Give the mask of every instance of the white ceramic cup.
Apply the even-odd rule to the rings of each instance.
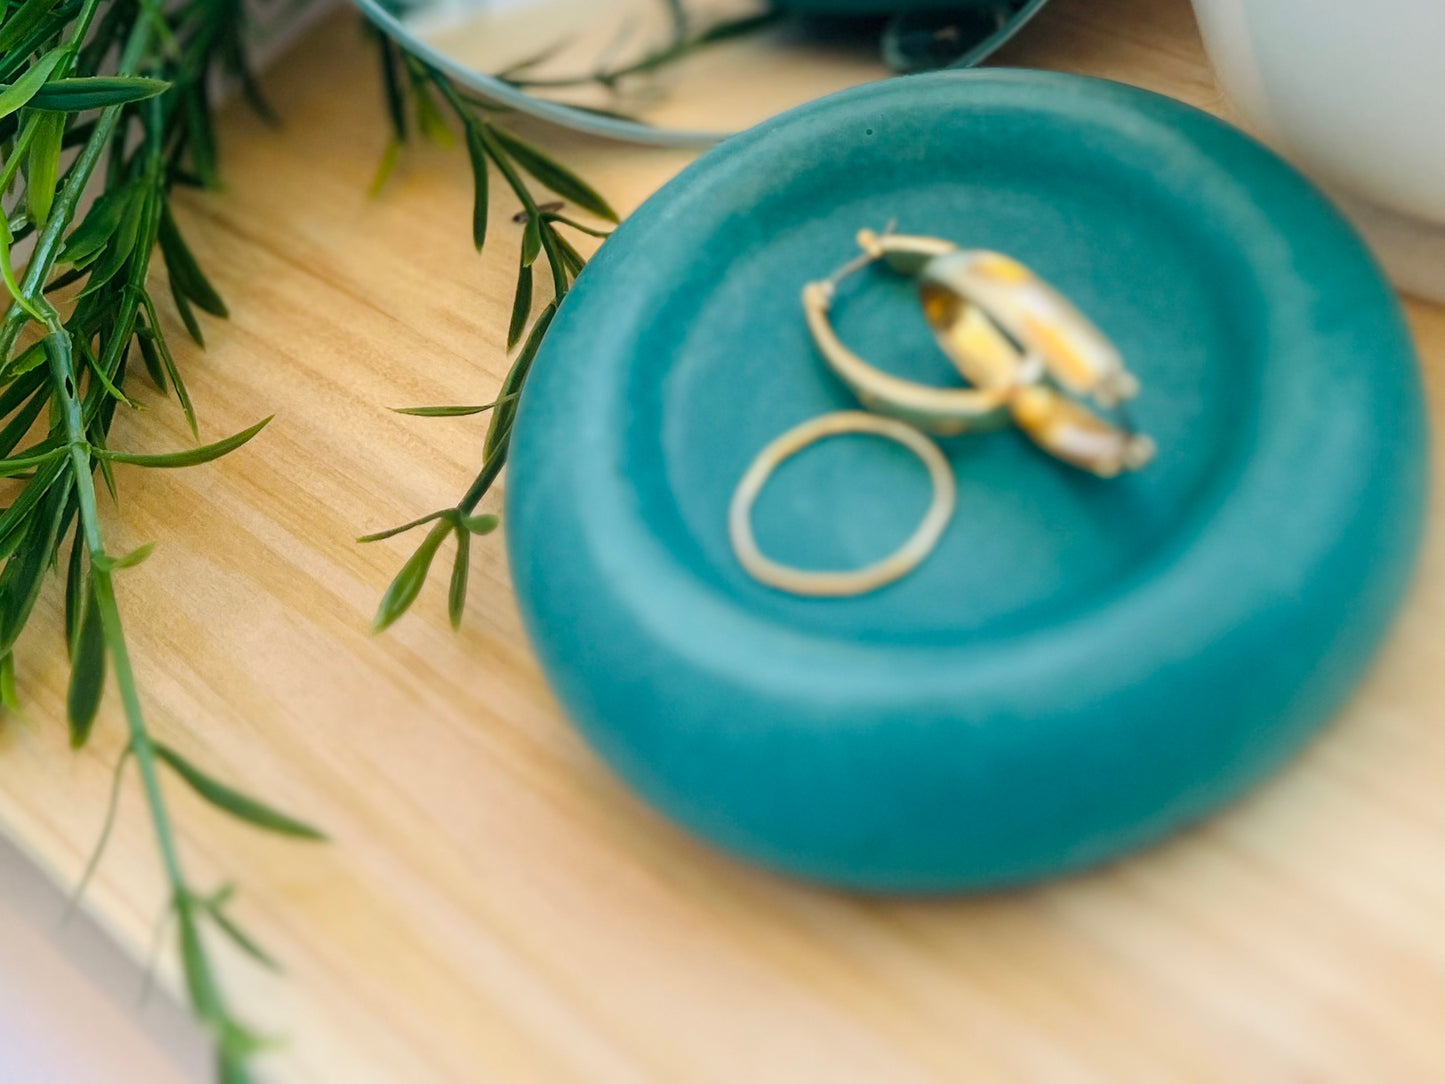
[[[1205,42],[1222,87],[1247,123],[1325,182],[1386,209],[1445,225],[1445,0],[1194,0]]]

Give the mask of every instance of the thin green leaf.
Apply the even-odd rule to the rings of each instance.
[[[29,371],[34,367],[28,366],[26,374],[22,379],[15,379],[9,382],[0,393],[0,417],[8,417],[23,404],[39,399],[49,401],[48,373]],[[13,442],[0,446],[8,454],[28,431],[28,427]],[[22,357],[30,354],[32,350],[44,350],[42,341],[28,349]]]
[[[373,623],[373,632],[379,633],[391,625],[407,611],[420,593],[438,549],[452,528],[450,521],[443,520],[435,525],[412,556],[408,559],[383,596]]]
[[[135,567],[147,559],[154,552],[155,542],[150,542],[142,545],[117,558],[113,558],[100,555],[93,555],[92,560],[96,567],[108,572],[112,572]]]
[[[92,76],[54,80],[45,85],[30,101],[33,108],[62,113],[72,113],[141,101],[159,95],[169,88],[170,84],[163,80],[134,76]]]
[[[178,775],[201,797],[214,806],[255,827],[294,837],[315,840],[325,840],[325,834],[301,821],[210,777],[167,745],[157,742],[152,742],[155,755]]]
[[[553,192],[586,211],[612,222],[618,222],[618,214],[601,195],[581,178],[534,146],[499,127],[491,127],[490,132],[517,164]]]
[[[369,186],[369,194],[373,197],[379,195],[394,172],[395,168],[399,161],[403,145],[399,139],[393,139],[388,142],[378,163],[377,169]]]
[[[218,317],[224,318],[230,315],[223,301],[203,272],[181,235],[168,206],[163,204],[159,222],[158,239],[167,268],[173,282],[185,296],[204,311]]]
[[[278,973],[284,971],[278,961],[267,952],[224,911],[224,900],[207,900],[202,904],[218,928],[229,937],[236,946],[247,955],[268,969]],[[229,900],[230,892],[225,896]]]
[[[461,525],[469,532],[476,535],[486,535],[491,533],[499,526],[500,518],[495,514],[481,514],[462,518]]]
[[[357,539],[357,543],[369,543],[383,540],[400,535],[416,528],[446,517],[450,517],[454,513],[450,508],[428,514],[396,527],[362,536]]]
[[[19,712],[19,703],[16,688],[15,663],[13,650],[0,657],[0,706],[10,713]]]
[[[535,53],[511,64],[495,73],[495,77],[504,81],[513,82],[521,78],[525,73],[551,58],[573,43],[574,37],[564,36]]]
[[[6,11],[4,19],[0,21],[0,52],[7,53],[18,44],[50,14],[54,7],[54,0],[26,0],[18,6]]]
[[[211,972],[190,900],[179,899],[175,902],[180,933],[179,942],[182,967],[191,1004],[199,1018],[205,1023],[214,1025],[224,1018],[225,1012]]]
[[[70,895],[66,911],[67,918],[73,913],[83,897],[98,868],[106,850],[116,822],[122,790],[124,768],[132,753],[132,748],[128,743],[117,759],[113,771],[110,791],[101,831],[83,872]]]
[[[82,350],[90,373],[102,388],[117,401],[133,409],[142,410],[143,406],[130,398],[114,383],[91,353],[88,347],[82,344]]]
[[[106,672],[105,638],[93,583],[88,588],[71,661],[71,674],[67,702],[67,713],[72,747],[78,749],[86,743],[93,727],[103,691]]]
[[[58,459],[49,461],[28,481],[19,495],[0,515],[0,539],[9,539],[12,533],[22,535],[29,522],[29,516],[47,495],[49,489],[59,481],[65,461]],[[7,556],[15,551],[0,545],[0,552]]]
[[[205,347],[205,341],[203,331],[188,298],[179,288],[176,282],[172,281],[170,285],[171,294],[178,313],[191,339],[199,346]]]
[[[563,215],[553,213],[546,216],[548,221],[560,224],[592,237],[604,239],[610,235],[610,231],[606,229],[599,229],[589,226]]]
[[[137,328],[136,339],[144,365],[150,378],[160,392],[167,393],[169,388],[166,372],[149,328],[142,325]]]
[[[466,143],[474,180],[473,225],[473,240],[478,253],[483,250],[486,239],[489,215],[489,165],[482,139],[474,124],[468,123],[466,127]]]
[[[540,254],[542,245],[539,222],[530,215],[525,225],[521,245],[521,267],[530,269]]]
[[[229,1019],[223,1027],[219,1042],[220,1084],[254,1084],[248,1066],[249,1059],[257,1054],[276,1049],[280,1045],[277,1040],[257,1034]]]
[[[47,405],[48,395],[39,395],[32,399],[0,429],[0,449],[9,450],[29,433],[38,417]]]
[[[0,119],[0,141],[7,153],[6,160],[0,168],[0,193],[8,194],[28,155],[28,148],[34,136],[37,114],[27,111],[23,126],[17,117]]]
[[[0,118],[10,115],[29,103],[34,98],[57,65],[64,59],[67,51],[63,48],[56,48],[47,53],[36,61],[22,76],[9,85],[0,89]]]
[[[241,34],[237,33],[229,35],[226,47],[226,66],[234,78],[239,82],[243,96],[252,110],[267,124],[273,127],[280,126],[280,118],[263,92],[249,64]]]
[[[236,885],[232,882],[226,882],[203,901],[208,908],[225,907],[236,894]]]
[[[204,187],[213,188],[219,184],[217,169],[214,133],[205,79],[197,81],[183,97],[185,121],[191,163],[200,182]]]
[[[82,537],[81,526],[77,524],[73,537],[67,565],[66,587],[64,601],[65,638],[68,651],[72,656],[75,652],[76,640],[85,605],[87,581],[84,572],[85,546]]]
[[[389,39],[377,32],[375,39],[379,45],[386,105],[393,132],[393,144],[399,147],[408,137],[404,95],[396,55],[397,46]]]
[[[60,462],[46,465],[26,486],[25,494],[29,494],[32,488],[39,487],[41,495],[34,505],[35,512],[25,514],[24,526],[14,529],[13,554],[0,571],[0,654],[11,651],[26,623],[38,597],[63,528],[73,485],[71,474],[63,474]]]
[[[118,505],[119,497],[114,476],[113,465],[106,461],[100,459],[97,464],[108,493],[113,503]]]
[[[176,395],[193,436],[198,438],[199,430],[194,408],[187,389],[164,335],[160,329],[159,319],[153,302],[148,293],[142,291],[141,300],[146,312],[148,327],[151,333],[151,338],[158,350],[162,364]],[[178,303],[184,295],[175,293]]]
[[[154,468],[177,468],[195,466],[213,461],[239,448],[248,442],[270,423],[273,417],[269,417],[226,439],[196,448],[174,453],[150,454],[124,453],[106,449],[95,449],[94,454],[98,457],[114,462]]]
[[[216,1048],[216,1069],[215,1073],[217,1084],[254,1084],[254,1078],[248,1066],[249,1054],[241,1052],[224,1043],[219,1043]]]
[[[66,118],[61,113],[41,112],[33,114],[35,128],[30,143],[25,167],[27,208],[30,220],[38,226],[44,224],[49,218],[55,194]]]
[[[35,342],[11,360],[10,364],[0,372],[0,383],[7,383],[33,370],[46,363],[47,358],[44,352],[43,342]]]
[[[493,412],[483,447],[483,457],[488,460],[507,437],[518,406],[517,398],[530,370],[532,364],[557,310],[558,303],[555,298],[544,308],[534,324],[527,340],[505,379],[501,390],[507,401]]]
[[[454,629],[460,627],[465,607],[469,575],[470,549],[471,533],[459,525],[456,530],[457,546],[449,592],[449,619]]]
[[[450,149],[455,143],[454,137],[425,83],[418,82],[413,84],[413,99],[418,127],[425,136],[440,146]]]
[[[586,261],[572,244],[564,237],[554,231],[552,237],[562,257],[566,269],[571,277],[575,279],[585,267]]]
[[[525,330],[527,320],[532,310],[535,271],[533,265],[525,261],[521,266],[510,320],[507,339],[507,348],[509,352],[515,348]]]
[[[13,239],[8,222],[0,211],[0,276],[12,300],[20,306],[30,317],[38,322],[44,322],[45,316],[39,309],[25,294],[14,271],[11,254],[11,244]]]
[[[447,405],[399,408],[393,408],[393,412],[405,415],[421,417],[459,417],[479,414],[493,408],[495,403],[476,405]]]
[[[80,292],[82,297],[95,293],[110,282],[120,271],[136,252],[138,237],[145,211],[146,193],[138,184],[127,187],[117,226],[100,256],[91,267],[86,287]]]
[[[96,200],[82,222],[71,231],[67,238],[57,262],[82,266],[99,254],[119,227],[129,202],[136,192],[134,186],[126,186],[105,193]]]

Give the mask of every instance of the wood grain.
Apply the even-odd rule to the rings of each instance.
[[[411,156],[380,200],[364,196],[385,136],[374,75],[351,18],[337,17],[315,32],[270,81],[287,123],[272,132],[238,109],[222,122],[226,193],[186,199],[184,225],[235,314],[208,326],[210,349],[183,358],[208,438],[276,413],[276,423],[250,447],[206,469],[172,473],[123,470],[123,503],[108,516],[116,550],[156,538],[157,555],[119,581],[144,694],[157,730],[189,755],[331,831],[330,846],[282,843],[221,819],[173,785],[187,862],[202,878],[240,882],[238,914],[290,969],[282,979],[227,957],[228,985],[249,1014],[291,1040],[268,1064],[286,1082],[577,1081],[1131,1081],[1428,1080],[1445,1074],[1445,730],[1445,539],[1437,516],[1418,583],[1389,647],[1347,712],[1280,778],[1208,825],[1118,866],[1036,891],[951,902],[884,902],[821,892],[741,867],[676,832],[631,797],[581,744],[546,691],[518,624],[500,544],[474,546],[473,603],[459,635],[446,626],[444,588],[434,583],[411,616],[380,639],[365,631],[379,595],[409,548],[406,540],[361,548],[353,537],[453,500],[480,457],[477,420],[414,420],[387,412],[392,405],[483,400],[499,383],[517,233],[505,193],[496,192],[496,249],[478,260],[467,237],[470,185],[461,155],[430,149]],[[65,676],[56,585],[20,649],[22,692],[32,715],[0,728],[0,824],[57,879],[73,882],[96,835],[122,726],[109,702],[92,748],[72,756],[61,724]],[[1219,108],[1186,0],[1056,0],[1005,59],[1120,78]],[[99,918],[139,957],[163,908],[152,838],[135,791],[126,792],[118,833],[89,902]],[[543,137],[625,210],[635,206],[689,158],[547,132]],[[1435,418],[1445,415],[1445,309],[1411,304]],[[149,451],[188,439],[175,404],[151,400],[145,417],[121,420],[115,444]]]

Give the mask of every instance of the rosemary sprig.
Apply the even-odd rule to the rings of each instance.
[[[565,214],[567,203],[604,222],[615,223],[618,217],[606,200],[576,174],[497,123],[480,104],[466,97],[447,77],[377,33],[392,138],[375,187],[380,188],[409,135],[408,116],[415,118],[418,130],[444,142],[451,138],[440,111],[444,105],[461,129],[470,160],[474,182],[473,241],[481,252],[488,236],[491,173],[500,176],[522,206],[514,220],[522,226],[521,250],[507,345],[509,351],[521,345],[494,402],[481,406],[408,407],[401,412],[429,417],[490,413],[480,471],[457,503],[395,528],[362,537],[359,542],[377,541],[429,525],[426,535],[385,592],[373,623],[375,632],[387,628],[406,612],[418,596],[443,543],[454,536],[456,543],[449,593],[449,616],[454,627],[460,624],[466,600],[472,536],[489,534],[499,524],[496,515],[476,515],[476,508],[500,475],[506,460],[519,394],[553,318],[586,262],[562,229],[602,238],[609,232]],[[545,264],[551,297],[537,305],[537,264]],[[543,202],[536,189],[547,189],[565,202]]]
[[[144,714],[115,592],[115,575],[146,557],[149,547],[116,557],[106,550],[95,477],[116,495],[116,464],[170,469],[207,463],[245,444],[265,426],[265,420],[223,441],[169,454],[137,455],[108,447],[117,407],[135,405],[126,391],[136,355],[161,392],[173,389],[194,433],[195,415],[150,293],[151,254],[160,248],[179,315],[199,343],[198,310],[224,316],[225,308],[184,243],[169,206],[173,185],[214,181],[215,155],[209,97],[213,72],[224,69],[250,87],[241,47],[241,0],[195,0],[168,7],[159,0],[0,0],[0,266],[11,303],[0,327],[0,473],[19,482],[0,524],[0,700],[14,709],[14,650],[51,568],[60,566],[67,536],[65,625],[72,670],[67,705],[72,745],[84,746],[95,723],[108,668],[113,671],[129,734],[116,774],[134,761],[158,845],[190,1003],[215,1038],[219,1081],[248,1081],[248,1062],[264,1043],[238,1020],[224,997],[206,942],[207,929],[261,960],[268,959],[225,910],[233,890],[201,891],[185,874],[160,777],[163,766],[212,805],[256,827],[304,838],[321,838],[317,831],[219,782],[153,736]],[[13,267],[12,244],[34,239],[22,276]],[[94,180],[102,192],[77,223],[83,195]]]
[[[526,73],[549,55],[541,54],[497,76],[504,82],[522,90],[557,90],[593,85],[614,93],[629,80],[654,73],[707,47],[755,33],[777,24],[784,17],[782,12],[771,10],[719,21],[692,32],[680,6],[669,4],[673,11],[674,33],[667,43],[632,61],[622,64],[600,66],[591,71],[572,76],[532,77]]]

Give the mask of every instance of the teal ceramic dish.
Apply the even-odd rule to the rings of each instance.
[[[1210,813],[1279,767],[1341,706],[1382,638],[1415,562],[1426,491],[1426,434],[1416,360],[1396,299],[1350,227],[1299,174],[1240,132],[1185,105],[1121,85],[1050,73],[994,71],[923,75],[853,90],[788,113],[707,153],[628,220],[583,274],[543,346],[520,407],[508,484],[509,548],[521,612],[559,699],[604,758],[661,811],[717,845],[780,870],[853,888],[912,892],[992,888],[1066,873],[1135,849]],[[854,406],[817,357],[804,326],[798,291],[851,254],[856,230],[897,219],[899,228],[1013,253],[1060,287],[1118,343],[1144,388],[1134,412],[1161,452],[1145,473],[1105,483],[1060,465],[1010,431],[944,443],[959,480],[958,512],[935,554],[912,577],[870,596],[829,602],[788,597],[754,583],[736,565],[725,534],[729,496],[754,454],[780,433],[822,412]],[[758,540],[772,556],[808,567],[844,567],[871,562],[906,537],[927,503],[927,477],[906,452],[860,437],[817,447],[783,467],[756,507]],[[879,272],[842,292],[835,310],[844,340],[879,364],[918,379],[951,380],[905,281]]]

